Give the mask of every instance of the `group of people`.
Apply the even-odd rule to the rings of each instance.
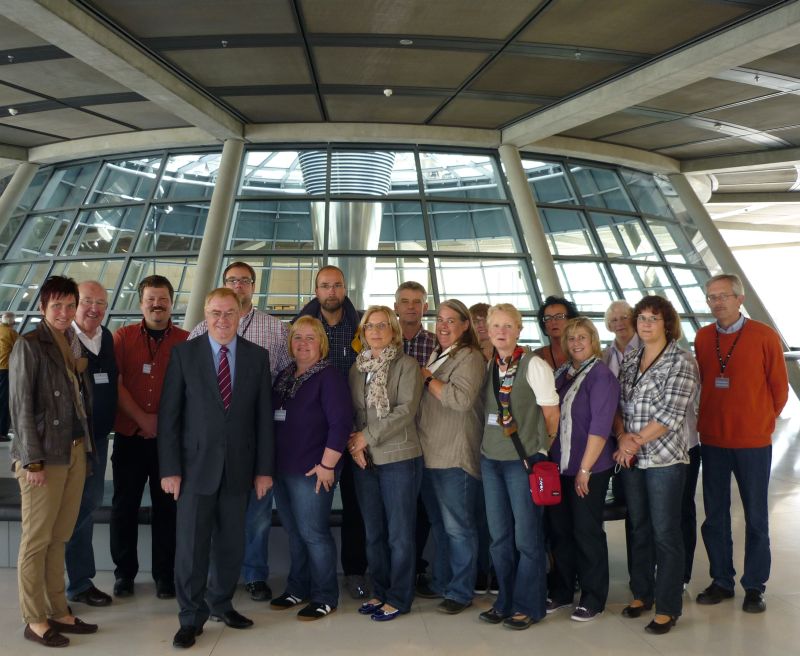
[[[76,618],[66,601],[105,606],[113,599],[93,585],[92,512],[101,501],[109,434],[114,430],[111,544],[117,598],[134,594],[139,514],[144,486],[149,483],[152,519],[152,571],[158,598],[178,598],[180,624],[173,646],[191,648],[209,618],[240,630],[254,624],[231,605],[240,578],[251,597],[310,622],[336,611],[339,601],[336,546],[329,528],[334,491],[339,486],[342,502],[341,559],[347,591],[361,602],[358,612],[380,623],[409,612],[415,595],[442,598],[436,610],[453,615],[471,606],[476,583],[490,566],[499,594],[480,620],[523,630],[580,597],[570,617],[589,622],[605,610],[610,576],[602,510],[613,472],[619,470],[628,510],[628,556],[632,599],[622,615],[634,618],[656,606],[648,632],[667,633],[681,615],[682,582],[688,581],[696,538],[694,496],[701,451],[706,519],[701,530],[710,557],[712,584],[697,597],[700,604],[718,603],[735,595],[730,523],[730,476],[735,475],[746,508],[745,611],[762,612],[769,565],[767,494],[772,430],[789,392],[779,337],[766,325],[742,317],[743,289],[735,275],[715,276],[706,285],[708,304],[717,321],[697,332],[696,359],[679,347],[681,321],[668,299],[648,295],[632,308],[622,300],[611,305],[605,319],[615,341],[603,352],[595,325],[564,298],[548,297],[537,317],[549,345],[532,352],[519,344],[523,316],[510,304],[467,306],[453,298],[438,303],[434,334],[423,328],[428,293],[418,282],[404,282],[396,291],[394,308],[376,304],[359,313],[348,298],[344,273],[328,265],[315,276],[315,296],[288,325],[253,307],[256,273],[247,263],[234,261],[223,272],[223,286],[207,294],[204,321],[189,334],[170,321],[174,291],[166,277],[151,275],[138,285],[143,321],[111,333],[102,325],[108,301],[102,285],[52,276],[40,288],[41,322],[15,344],[10,356],[10,404],[14,436],[11,454],[23,501],[18,583],[26,638],[50,647],[68,645],[67,633],[94,633],[98,627]],[[275,597],[268,586],[268,545],[273,499],[289,540],[291,564],[284,591]],[[548,458],[560,466],[562,502],[546,509],[532,502],[527,470]],[[430,532],[434,557],[428,579],[422,554]]]

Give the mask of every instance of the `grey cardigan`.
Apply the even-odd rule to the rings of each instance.
[[[366,374],[359,371],[355,363],[348,374],[355,415],[355,429],[362,432],[369,445],[374,464],[381,465],[419,457],[422,453],[415,423],[415,419],[423,387],[419,365],[415,359],[401,352],[389,365],[387,384],[390,412],[386,417],[378,419],[375,407],[366,408]]]
[[[475,478],[480,478],[479,452],[483,426],[474,409],[476,403],[482,404],[481,392],[486,364],[481,351],[476,349],[461,348],[435,371],[434,377],[444,383],[441,402],[428,391],[423,394],[417,419],[417,424],[426,467],[434,469],[451,468],[461,468]]]

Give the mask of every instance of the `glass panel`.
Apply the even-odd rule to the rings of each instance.
[[[420,153],[420,158],[425,194],[443,197],[466,199],[505,199],[506,196],[494,158],[485,155],[465,154]]]
[[[135,315],[139,310],[138,283],[147,276],[159,274],[166,277],[173,286],[175,293],[173,308],[174,313],[185,312],[193,282],[197,257],[155,257],[147,260],[141,259],[131,260],[122,282],[118,296],[113,303],[113,310],[131,311]]]
[[[602,245],[609,258],[619,257],[623,258],[656,261],[661,260],[651,241],[645,233],[640,218],[602,214],[593,212],[590,216],[597,230]]]
[[[62,241],[73,216],[73,211],[29,216],[20,230],[8,254],[7,259],[16,259],[46,256],[54,256]]]
[[[167,204],[163,205],[152,206],[147,216],[143,230],[136,247],[137,252],[199,251],[208,211],[208,204],[191,205],[187,204],[175,205]]]
[[[128,315],[126,316],[118,315],[107,318],[106,327],[113,333],[118,329],[127,325],[131,325],[140,323],[142,319],[142,315]],[[172,320],[183,328],[182,322],[177,321],[175,316],[173,315]]]
[[[681,226],[671,223],[662,223],[650,220],[648,224],[667,261],[672,262],[692,264],[702,264],[702,259],[689,239]]]
[[[235,261],[244,261],[256,270],[256,279],[253,303],[258,308],[271,313],[282,313],[286,316],[294,316],[314,295],[314,278],[320,266],[320,258],[312,256],[292,257],[272,257],[230,256],[225,258],[222,268]]]
[[[330,184],[331,195],[348,194],[372,196],[382,196],[398,194],[418,194],[418,180],[413,152],[365,151],[351,151],[333,151],[331,155]],[[307,180],[310,170],[310,162],[305,153],[300,158]]]
[[[667,177],[660,175],[655,175],[654,178],[658,187],[669,205],[672,214],[683,226],[694,226],[695,224],[691,216],[688,212],[682,200]]]
[[[579,262],[555,261],[556,267],[561,285],[566,298],[573,301],[582,312],[604,312],[616,295],[604,264],[597,262]]]
[[[516,232],[509,207],[504,206],[451,203],[429,203],[428,210],[432,225],[431,230],[434,249],[463,252],[519,253],[522,249],[516,237]]]
[[[696,335],[696,329],[692,321],[686,320],[681,321],[682,336],[681,343],[684,344],[686,349],[690,350],[694,342]]]
[[[133,242],[141,224],[144,211],[144,206],[128,206],[124,207],[92,210],[80,212],[75,227],[60,254],[65,255],[113,253],[126,253],[131,251]]]
[[[162,160],[161,156],[151,156],[135,159],[130,159],[111,162],[105,162],[87,200],[87,204],[109,204],[121,202],[142,201],[150,198]]]
[[[13,311],[27,311],[35,308],[34,304],[37,299],[39,287],[46,278],[51,265],[50,261],[31,264],[24,263],[4,265],[0,266],[0,307]]]
[[[436,258],[435,263],[440,299],[458,298],[468,307],[479,302],[486,302],[492,305],[503,302],[511,303],[519,310],[533,310],[533,288],[523,261],[518,259],[496,260],[462,259],[452,259]]]
[[[314,247],[313,233],[311,219],[311,203],[306,201],[275,200],[277,201],[245,201],[236,203],[227,249],[254,251],[293,249],[310,249]]]
[[[331,250],[339,250],[425,250],[426,245],[421,208],[419,202],[393,202],[341,201],[330,203],[328,245]],[[324,203],[315,203],[311,206],[316,235],[322,235],[324,223]],[[322,248],[321,238],[317,237],[316,248]]]
[[[15,236],[24,219],[24,215],[18,215],[14,216],[11,216],[2,231],[0,231],[0,255],[4,254],[7,248]]]
[[[641,212],[664,217],[672,219],[673,217],[668,205],[655,182],[653,176],[649,174],[641,172],[623,169],[622,174],[623,178],[626,183],[631,194],[634,198]]]
[[[611,264],[612,271],[623,291],[624,297],[632,307],[645,295],[656,294],[664,297],[671,301],[679,313],[685,312],[683,306],[663,268],[654,266],[638,265]]]
[[[98,281],[108,291],[109,299],[113,299],[113,294],[121,273],[124,263],[121,259],[112,260],[104,259],[91,259],[93,260],[62,262],[55,264],[51,275],[61,275],[74,278],[77,282],[92,280]]]
[[[529,184],[533,191],[537,203],[570,204],[578,204],[563,167],[560,163],[535,161],[522,159],[522,162]]]
[[[297,151],[247,151],[243,171],[239,187],[238,194],[244,196],[267,195],[300,195],[313,192],[307,190]],[[323,189],[315,193],[324,193],[324,186],[327,175],[327,154],[321,163],[320,179],[323,185]]]
[[[362,273],[357,278],[355,273],[365,258],[358,258],[341,256],[331,259],[331,264],[335,264],[348,272],[346,279],[349,297],[359,309],[364,309],[370,305],[379,304],[393,307],[395,300],[394,294],[400,283],[408,281],[416,281],[423,285],[428,291],[432,289],[427,257],[423,254],[418,256],[366,258],[367,266],[361,269]],[[429,292],[429,312],[433,311],[434,305],[433,295]]]
[[[549,248],[553,255],[577,256],[582,255],[598,255],[585,223],[582,211],[575,210],[540,208],[539,212],[544,230],[547,235]]]
[[[687,301],[692,312],[703,313],[708,312],[708,306],[705,297],[705,283],[710,277],[705,271],[679,268],[680,267],[672,267],[671,271],[682,291]]]
[[[49,168],[48,169],[40,170],[36,173],[33,179],[23,195],[17,206],[17,211],[25,211],[30,210],[37,199],[53,169]]]
[[[381,223],[379,242],[379,250],[426,250],[426,241],[422,213],[420,204],[416,202],[395,202],[383,204],[383,217]]]
[[[584,203],[589,206],[600,207],[622,210],[635,211],[632,204],[623,188],[617,173],[613,170],[601,168],[596,168],[584,165],[572,164],[570,170],[576,182]]]
[[[99,162],[92,162],[55,170],[46,185],[34,209],[44,209],[76,206],[82,203],[89,186],[95,175],[99,166]]]
[[[207,154],[183,154],[170,156],[167,162],[154,196],[158,199],[166,199],[177,201],[199,199],[210,199],[216,182],[221,154],[216,152]]]

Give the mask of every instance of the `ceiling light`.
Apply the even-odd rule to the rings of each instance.
[[[13,63],[15,59],[14,56],[9,54],[7,57],[8,63]]]
[[[580,50],[576,50],[574,54],[574,58],[577,60],[580,60],[582,56],[582,54]]]
[[[399,43],[404,46],[408,46],[413,45],[413,40],[409,39],[400,39]]]
[[[383,93],[387,98],[393,95],[393,90],[390,88],[385,88],[383,91]]]
[[[223,48],[227,48],[228,44],[228,41],[226,40],[221,40],[221,45]]]
[[[15,116],[18,115],[19,111],[18,109],[11,107],[9,107],[7,111],[11,116]]]

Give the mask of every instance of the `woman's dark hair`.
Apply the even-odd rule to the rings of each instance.
[[[51,276],[43,283],[40,293],[40,303],[43,311],[46,309],[51,298],[63,296],[74,296],[76,305],[79,303],[79,292],[77,283],[71,278],[60,276]]]
[[[567,319],[572,319],[579,316],[578,310],[574,303],[564,298],[551,295],[546,298],[544,302],[537,311],[537,320],[543,335],[547,335],[545,328],[544,315],[547,308],[554,305],[563,305],[566,309]]]
[[[665,333],[668,342],[674,340],[679,340],[682,335],[682,331],[680,323],[680,317],[670,301],[663,297],[656,295],[650,295],[642,298],[636,305],[633,310],[632,320],[635,326],[638,326],[638,317],[644,310],[648,310],[654,314],[661,316],[664,322]]]

